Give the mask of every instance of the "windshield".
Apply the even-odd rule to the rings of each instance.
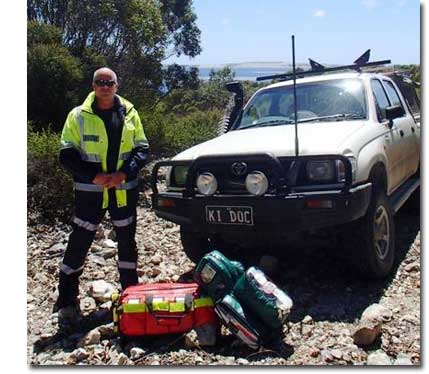
[[[363,84],[360,79],[351,78],[316,82],[305,84],[297,85],[296,89],[297,97],[297,122],[302,122],[344,120],[362,119],[367,118],[367,111]],[[269,89],[262,91],[255,96],[246,108],[237,124],[236,129],[243,129],[253,127],[272,126],[290,124],[294,124],[294,98],[293,85]]]

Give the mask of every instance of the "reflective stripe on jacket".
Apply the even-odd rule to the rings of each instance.
[[[108,139],[103,120],[92,111],[92,104],[95,99],[95,93],[91,92],[87,97],[81,106],[74,108],[69,114],[67,118],[62,132],[60,149],[73,147],[79,151],[83,161],[89,162],[100,163],[102,172],[107,172],[107,161]],[[130,102],[117,95],[121,105],[125,107],[125,115],[119,152],[116,168],[116,170],[120,170],[124,162],[128,158],[135,147],[149,147],[138,113]],[[137,186],[137,179],[123,184],[116,188],[115,191],[118,207],[123,207],[127,205],[126,190]],[[75,189],[84,191],[103,192],[103,208],[107,208],[108,204],[108,190],[94,184],[75,183]]]

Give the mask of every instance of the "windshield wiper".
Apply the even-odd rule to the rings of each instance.
[[[298,123],[308,122],[319,121],[331,120],[331,119],[335,120],[352,119],[363,119],[366,117],[364,116],[359,114],[351,113],[340,113],[342,114],[337,114],[326,116],[314,117],[298,120]]]
[[[270,125],[270,126],[275,125],[291,124],[295,121],[283,119],[281,120],[273,120],[262,122],[257,123],[249,125],[244,127],[240,127],[239,130],[245,129],[258,127],[262,127]]]

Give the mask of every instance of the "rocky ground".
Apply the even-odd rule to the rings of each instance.
[[[66,225],[34,225],[28,228],[28,287],[27,300],[28,322],[28,364],[34,365],[420,365],[420,216],[405,206],[396,216],[396,239],[398,255],[393,275],[385,281],[369,282],[359,281],[350,269],[332,254],[334,244],[324,239],[306,239],[300,247],[284,248],[275,280],[294,300],[294,307],[284,328],[284,347],[279,351],[274,349],[255,352],[242,345],[225,328],[215,347],[202,348],[192,343],[192,336],[161,337],[123,343],[114,333],[109,312],[110,303],[108,298],[113,288],[119,287],[116,266],[116,247],[109,222],[105,221],[90,251],[81,283],[81,306],[86,318],[81,329],[69,337],[57,332],[57,315],[51,312],[56,296],[56,276],[67,242],[70,227]],[[179,238],[179,227],[156,217],[145,200],[140,206],[137,233],[139,252],[139,274],[141,282],[159,282],[176,281],[180,275],[192,269],[193,265],[183,253]],[[248,257],[248,264],[259,262],[265,251],[262,247],[260,255]]]

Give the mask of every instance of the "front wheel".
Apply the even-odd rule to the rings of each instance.
[[[210,242],[208,237],[197,232],[195,232],[181,225],[180,230],[181,241],[184,251],[190,260],[197,264],[200,260],[206,253],[210,252]]]
[[[395,254],[395,232],[393,216],[393,212],[385,194],[380,192],[373,199],[365,216],[349,225],[344,233],[345,240],[348,254],[353,266],[361,273],[363,277],[371,279],[381,279],[386,277],[392,271]]]

